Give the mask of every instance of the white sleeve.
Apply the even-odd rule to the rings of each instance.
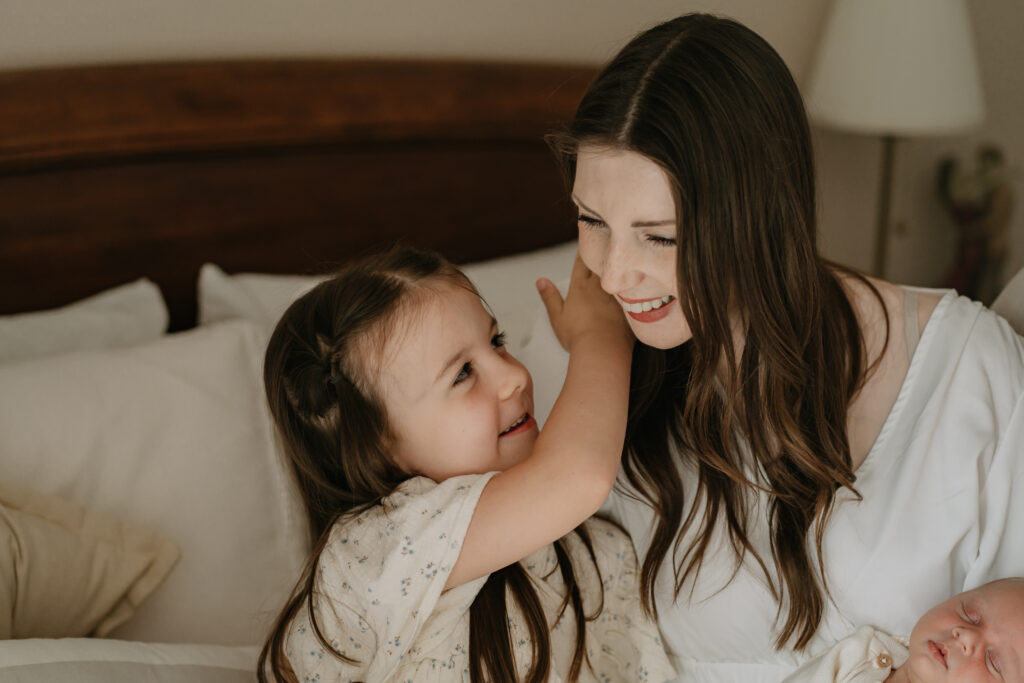
[[[1024,521],[1024,412],[1024,397],[1020,397],[993,454],[987,474],[983,477],[979,500],[979,537],[977,558],[968,571],[963,589],[970,589],[999,578],[1024,575],[1024,536],[1019,528]]]

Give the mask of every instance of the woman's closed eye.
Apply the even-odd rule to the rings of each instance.
[[[599,229],[603,229],[607,227],[603,220],[582,213],[577,216],[578,223],[583,227],[594,230]],[[676,247],[676,238],[653,234],[644,234],[643,239],[647,242],[656,246],[671,247]]]
[[[505,346],[507,342],[506,334],[503,332],[498,332],[492,337],[491,342],[492,347],[496,349],[501,348]]]
[[[647,235],[646,238],[647,241],[658,246],[674,247],[676,244],[676,239],[674,238],[652,235]]]

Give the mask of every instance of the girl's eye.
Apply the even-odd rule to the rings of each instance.
[[[506,334],[503,332],[499,332],[493,336],[491,340],[491,344],[493,348],[501,348],[505,346],[507,342],[506,339]]]
[[[468,362],[463,364],[453,383],[453,386],[457,386],[473,375],[473,369],[472,364]]]
[[[676,238],[671,238],[665,237],[652,235],[648,235],[646,238],[648,242],[652,243],[659,246],[674,247],[676,244]]]
[[[583,214],[579,214],[577,219],[578,223],[587,227],[592,228],[598,228],[604,225],[603,221],[593,217]]]

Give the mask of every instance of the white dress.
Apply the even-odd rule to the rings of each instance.
[[[438,485],[422,476],[405,481],[384,503],[335,528],[318,563],[314,608],[322,634],[333,647],[359,663],[346,664],[327,652],[313,632],[305,606],[291,623],[284,650],[300,682],[469,681],[469,609],[486,576],[442,593],[446,578],[455,563],[479,495],[492,474],[457,476]],[[599,617],[586,625],[586,646],[592,670],[584,664],[580,681],[665,681],[675,677],[654,624],[642,616],[637,599],[636,560],[630,540],[612,524],[596,519],[586,522],[599,564],[599,578],[582,543],[569,536],[569,551],[584,600],[585,614],[592,615],[599,600],[599,580],[604,586],[604,608]],[[552,546],[546,546],[521,562],[534,583],[551,628],[552,683],[563,681],[569,670],[575,643],[575,629],[571,609],[555,624],[565,591]],[[529,669],[531,650],[528,631],[514,600],[508,603],[514,653],[521,677]]]
[[[944,295],[925,326],[898,397],[873,447],[858,470],[855,485],[864,498],[858,503],[848,491],[841,491],[824,536],[824,563],[833,602],[827,602],[820,627],[803,653],[775,649],[777,605],[767,587],[763,573],[748,557],[734,577],[734,555],[719,533],[697,581],[685,584],[677,602],[672,597],[672,570],[663,563],[656,585],[659,626],[681,680],[694,683],[736,681],[777,683],[809,657],[824,651],[861,625],[872,624],[889,633],[909,633],[916,620],[934,604],[993,579],[1024,574],[1024,343],[1001,318],[977,303],[950,291]],[[627,496],[620,480],[603,510],[630,534],[641,560],[649,549],[653,519],[651,509]],[[755,493],[751,540],[771,569],[766,496]],[[693,469],[683,464],[682,476],[686,492],[694,490]]]

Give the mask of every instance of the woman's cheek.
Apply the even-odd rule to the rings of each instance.
[[[579,234],[579,252],[582,261],[592,272],[600,277],[603,272],[605,246],[605,240],[592,229],[581,227]]]

